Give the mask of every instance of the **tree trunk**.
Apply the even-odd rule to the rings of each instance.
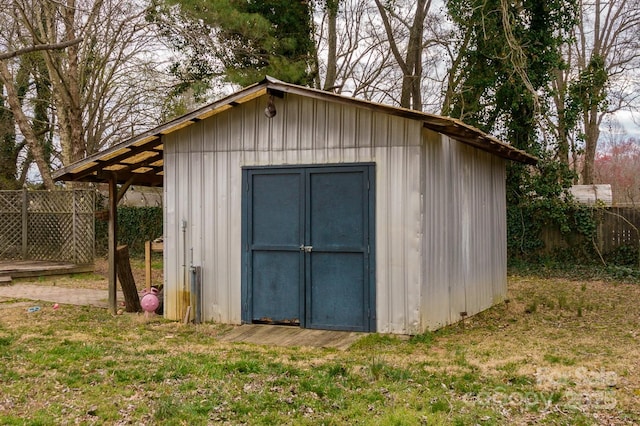
[[[431,4],[431,0],[418,0],[413,21],[410,26],[405,24],[409,31],[409,38],[404,58],[399,50],[398,43],[389,19],[390,14],[380,0],[374,0],[379,11],[387,36],[390,48],[403,74],[401,92],[400,107],[422,111],[421,83],[422,75],[422,55],[424,48],[423,44],[424,28],[424,21]]]
[[[594,166],[598,140],[600,131],[599,132],[598,109],[596,105],[584,114],[585,136],[585,141],[584,162],[582,172],[582,184],[589,185],[594,183]]]
[[[117,247],[116,262],[117,266],[116,267],[118,278],[122,288],[125,300],[125,310],[128,312],[141,312],[142,310],[140,303],[140,300],[135,282],[132,272],[129,258],[128,247],[127,245]]]
[[[23,111],[19,99],[18,95],[13,84],[13,78],[6,63],[0,60],[0,79],[5,86],[7,96],[7,100],[13,113],[17,124],[26,142],[40,172],[43,182],[44,187],[49,190],[54,189],[54,182],[52,178],[48,163],[45,158],[43,150],[27,117]]]
[[[334,0],[332,1],[327,1],[326,7],[328,19],[327,24],[327,68],[325,82],[323,86],[323,90],[332,91],[335,89],[335,84],[337,76],[337,24],[338,0]]]
[[[69,93],[70,103],[67,107],[69,108],[69,142],[71,146],[71,163],[81,160],[85,157],[85,150],[86,144],[84,138],[84,126],[81,103],[81,93],[82,89],[80,84],[81,74],[79,60],[79,44],[75,44],[67,48],[66,52],[68,63],[67,75],[68,79],[66,85]],[[76,0],[67,0],[68,4],[65,10],[65,41],[70,41],[76,39],[75,28]]]
[[[567,113],[566,108],[565,101],[567,89],[567,84],[563,70],[556,69],[554,72],[556,78],[552,81],[553,93],[554,91],[553,99],[557,113],[557,155],[557,159],[561,162],[568,165],[569,163],[569,158],[570,144],[569,140],[571,128],[568,126],[566,116]]]
[[[410,85],[409,90],[411,98],[410,104],[410,108],[418,111],[422,111],[422,99],[421,84],[423,71],[422,67],[422,63],[424,28],[424,24],[431,1],[423,0],[418,0],[414,21],[410,29],[409,42],[407,49],[407,64],[409,69],[413,71],[411,77],[407,82]]]

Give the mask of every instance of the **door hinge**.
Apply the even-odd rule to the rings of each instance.
[[[367,254],[370,254],[370,245],[367,245]]]

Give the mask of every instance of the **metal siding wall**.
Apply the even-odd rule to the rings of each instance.
[[[177,165],[175,163],[176,155],[175,151],[176,143],[166,143],[173,138],[165,136],[163,143],[163,155],[164,165],[163,188],[163,237],[166,242],[168,235],[175,235],[173,230],[175,219],[176,196],[175,185],[175,173],[166,173]],[[172,262],[172,258],[169,248],[165,247],[163,254],[163,285],[164,289],[168,289],[173,285],[174,279],[172,275],[176,267]],[[173,303],[167,296],[167,290],[164,293],[164,308],[165,316],[170,317],[170,308]]]
[[[472,315],[489,307],[494,303],[503,299],[506,292],[506,203],[504,179],[505,175],[505,162],[491,155],[444,137],[440,141],[437,135],[425,130],[423,134],[425,145],[423,152],[425,164],[425,237],[424,241],[425,253],[423,268],[425,277],[422,295],[422,329],[435,329],[462,319],[461,312]]]
[[[184,284],[184,277],[181,266],[182,258],[178,253],[182,253],[181,244],[180,218],[183,213],[180,209],[182,198],[180,191],[181,183],[179,177],[185,175],[184,162],[179,161],[182,155],[177,151],[181,146],[177,142],[177,135],[173,134],[164,137],[164,154],[165,176],[164,180],[165,200],[164,208],[165,222],[164,236],[165,240],[164,261],[164,297],[165,301],[164,308],[166,317],[172,319],[180,319],[178,304],[179,297],[178,292]]]
[[[507,292],[507,226],[506,211],[507,207],[506,202],[506,160],[496,157],[492,158],[493,168],[491,197],[493,205],[492,212],[493,216],[494,230],[492,244],[493,261],[495,268],[491,277],[493,285],[493,304],[501,302],[505,300]]]
[[[472,229],[473,236],[470,242],[472,257],[467,269],[466,301],[468,314],[472,315],[490,307],[495,303],[504,299],[506,292],[506,251],[502,250],[506,243],[506,200],[504,175],[505,169],[505,163],[492,155],[460,144],[461,150],[460,160],[472,165],[474,169],[473,177],[467,184],[470,189],[469,204],[472,221]]]
[[[420,181],[420,146],[376,149],[377,184],[376,229],[376,255],[378,332],[415,333],[419,331],[420,318],[419,313],[421,273],[421,241],[422,235]]]
[[[423,167],[424,223],[425,236],[423,240],[424,254],[422,261],[424,278],[421,296],[421,329],[434,329],[449,323],[450,294],[448,285],[450,278],[448,264],[453,260],[449,247],[451,232],[450,228],[454,218],[450,218],[449,191],[450,160],[448,161],[450,146],[450,142],[434,132],[423,130],[424,136],[423,154],[422,155],[425,166]]]
[[[376,162],[376,300],[377,330],[381,332],[414,333],[452,322],[465,308],[465,292],[478,272],[475,258],[479,251],[492,251],[467,244],[466,262],[461,262],[460,242],[492,237],[493,218],[484,215],[476,224],[474,215],[485,208],[484,195],[474,199],[469,196],[479,186],[504,193],[504,182],[498,182],[500,177],[476,179],[476,173],[504,169],[504,163],[476,151],[460,149],[460,144],[431,132],[431,142],[422,145],[424,131],[419,122],[288,94],[286,99],[274,98],[278,114],[271,120],[264,116],[266,96],[209,118],[165,137],[165,304],[167,318],[180,319],[183,307],[175,301],[182,286],[182,254],[187,249],[187,268],[193,248],[193,264],[202,266],[203,320],[238,324],[241,320],[241,233],[242,167],[275,165]],[[451,225],[461,218],[459,206],[463,199],[469,206],[464,216],[469,222],[465,230]],[[183,246],[180,221],[187,219],[187,243]],[[482,301],[475,305],[484,306],[486,299],[469,289],[467,296]],[[464,162],[482,162],[478,169],[464,169]],[[499,202],[491,201],[499,215],[504,216]],[[502,292],[502,282],[492,281],[496,292]],[[502,263],[502,255],[488,263]],[[445,285],[451,280],[457,284],[450,288]]]
[[[463,269],[467,265],[462,258],[463,254],[463,244],[465,228],[462,223],[464,215],[468,215],[468,208],[461,203],[466,200],[464,196],[463,168],[465,165],[460,163],[458,155],[459,143],[449,140],[449,156],[445,161],[450,161],[450,173],[445,183],[448,187],[449,198],[447,201],[449,222],[447,228],[449,239],[447,246],[449,250],[449,262],[445,267],[449,268],[449,291],[450,295],[449,316],[449,321],[453,322],[460,318],[459,314],[466,310],[465,291],[466,282],[465,281],[466,275]],[[468,234],[468,224],[466,230]]]

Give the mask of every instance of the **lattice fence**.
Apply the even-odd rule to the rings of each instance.
[[[76,264],[93,263],[95,242],[94,219],[95,195],[93,191],[85,190],[59,191],[0,191],[0,259],[9,260],[40,260],[72,262]]]

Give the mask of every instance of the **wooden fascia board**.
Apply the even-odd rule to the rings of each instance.
[[[283,82],[267,82],[268,90],[276,90],[300,96],[351,106],[362,107],[374,111],[416,120],[422,121],[424,127],[444,134],[469,145],[493,154],[499,155],[504,158],[529,164],[536,164],[537,159],[524,152],[505,144],[458,120],[451,118],[438,116],[422,112],[389,106],[361,100],[348,98],[335,94],[288,84]]]
[[[107,166],[119,164],[129,167],[131,165],[124,163],[120,163],[120,161],[135,155],[146,151],[150,152],[154,151],[161,156],[163,155],[163,150],[150,147],[160,145],[160,140],[156,138],[146,144],[138,146],[134,146],[135,141],[126,146],[118,146],[118,149],[106,151],[96,158],[90,157],[80,162],[66,168],[53,176],[57,180],[81,180],[86,176],[91,175]],[[103,160],[99,157],[108,157],[119,150],[125,150],[121,153],[107,160]],[[84,165],[92,162],[97,163],[89,168],[83,168]],[[158,156],[151,157],[157,162]],[[80,168],[80,172],[73,171]]]
[[[117,181],[119,184],[123,184],[130,180],[132,184],[154,186],[163,186],[163,176],[159,175],[154,171],[154,173],[150,172],[146,173],[133,173],[128,171],[124,172],[111,172],[109,171],[99,172],[94,175],[95,179],[89,181],[98,182],[106,182],[115,174],[117,177]]]
[[[143,186],[148,186],[155,187],[163,185],[163,176],[158,174],[158,170],[154,170],[153,172],[144,173],[133,173],[129,172],[117,174],[117,184],[124,184],[129,179],[133,177],[132,184]],[[99,183],[108,183],[109,179],[113,172],[109,171],[106,171],[102,173],[97,172],[92,175],[83,177],[77,181]]]

